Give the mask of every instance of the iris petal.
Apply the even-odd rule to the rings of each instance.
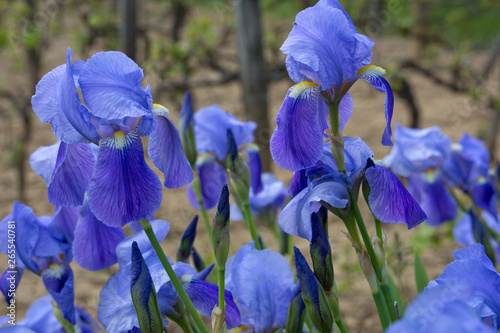
[[[41,276],[45,286],[58,305],[65,319],[74,325],[76,323],[74,301],[74,290],[73,273],[69,265],[65,264],[58,265],[53,263],[50,268],[42,272]]]
[[[223,185],[227,183],[227,179],[226,172],[222,166],[215,161],[215,158],[205,158],[199,165],[197,162],[197,166],[200,180],[203,199],[204,204],[206,209],[211,209],[217,204]],[[195,209],[200,209],[197,198],[193,190],[191,184],[188,188],[187,195],[190,203]]]
[[[75,238],[73,244],[73,255],[76,262],[82,267],[88,270],[95,271],[107,268],[117,262],[116,246],[125,238],[125,234],[121,228],[109,227],[98,220],[90,210],[86,203],[80,210],[80,217],[77,225],[75,229]]]
[[[388,146],[392,146],[393,144],[391,140],[392,132],[391,128],[391,124],[393,112],[394,102],[394,98],[392,90],[388,82],[382,75],[386,73],[382,68],[375,66],[367,66],[363,68],[358,72],[358,78],[365,80],[377,90],[386,94],[384,105],[385,114],[386,122],[386,127],[383,134],[382,140],[382,144]]]
[[[114,137],[105,138],[101,140],[93,176],[88,189],[89,205],[96,218],[109,226],[120,227],[132,221],[148,218],[159,208],[162,197],[162,185],[159,179],[145,162],[142,144],[139,134],[134,131],[125,135],[121,132],[117,132]]]
[[[321,154],[323,142],[323,134],[320,127],[322,125],[318,118],[323,115],[318,113],[320,89],[316,84],[309,82],[302,82],[289,89],[284,101],[278,113],[276,120],[277,126],[273,134],[270,143],[272,156],[277,165],[291,171],[295,171],[313,166],[318,160]]]
[[[401,182],[392,172],[385,168],[377,165],[366,168],[365,174],[370,190],[368,201],[369,205],[374,215],[381,221],[387,223],[403,223],[407,225],[409,229],[414,227],[422,222],[427,218],[426,215]]]
[[[177,188],[185,185],[189,183],[193,180],[193,172],[189,163],[184,154],[178,130],[168,116],[162,114],[158,114],[154,117],[156,125],[149,139],[148,153],[153,163],[165,176],[164,186],[168,188]]]
[[[121,52],[112,51],[108,52],[100,52],[92,56],[86,63],[80,73],[79,82],[84,100],[89,108],[96,117],[111,119],[121,119],[125,117],[139,117],[147,115],[151,115],[152,107],[152,99],[150,93],[142,89],[141,84],[143,77],[143,73],[142,69],[138,67],[136,63]]]
[[[79,206],[83,204],[84,195],[91,180],[94,164],[94,157],[88,144],[67,144],[61,141],[56,163],[50,184],[48,188],[48,196],[49,200],[53,205],[68,206]]]
[[[30,156],[30,163],[31,167],[36,174],[41,176],[45,180],[47,187],[49,186],[56,163],[59,149],[59,145],[62,143],[59,141],[54,144],[50,146],[42,146],[36,149]]]

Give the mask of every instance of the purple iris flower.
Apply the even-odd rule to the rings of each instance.
[[[251,329],[257,333],[272,332],[280,329],[286,324],[288,308],[292,299],[295,295],[294,277],[287,259],[282,255],[269,249],[261,250],[254,249],[254,243],[250,242],[249,244],[240,248],[236,254],[228,259],[226,266],[226,274],[225,279],[227,288],[234,296],[241,314],[241,324]]]
[[[208,209],[213,208],[217,203],[223,185],[228,182],[225,168],[227,156],[227,132],[229,128],[232,131],[238,150],[245,151],[251,175],[259,174],[259,177],[251,177],[251,185],[254,190],[259,191],[262,186],[260,183],[260,159],[256,150],[251,144],[254,140],[254,132],[256,125],[253,121],[245,122],[240,121],[235,117],[222,109],[216,105],[205,107],[194,113],[194,124],[196,148],[198,155],[196,163],[196,168],[199,176],[204,205]],[[192,206],[199,209],[198,201],[191,185],[189,185],[187,193],[188,199]]]
[[[452,152],[452,141],[442,133],[439,127],[435,126],[430,128],[420,129],[405,128],[398,123],[394,134],[395,144],[388,155],[384,159],[384,166],[388,167],[398,176],[407,177],[410,192],[422,208],[428,217],[427,224],[437,226],[456,217],[458,212],[458,205],[446,186],[446,178],[442,168]]]
[[[445,287],[457,283],[465,288],[471,288],[471,293],[463,300],[485,324],[497,330],[500,326],[500,294],[497,289],[500,284],[500,275],[496,270],[493,264],[484,252],[484,248],[482,244],[475,244],[465,249],[460,249],[453,252],[455,260],[447,266],[438,278],[434,281],[430,282],[424,293],[429,289],[432,290],[438,286]],[[462,294],[461,290],[457,290],[455,294]]]
[[[98,319],[107,331],[114,332],[125,332],[140,328],[130,291],[131,275],[131,265],[132,243],[136,242],[150,273],[157,296],[159,307],[162,315],[175,318],[180,317],[174,307],[178,301],[178,296],[171,283],[169,278],[150,243],[144,231],[139,231],[121,242],[116,248],[120,268],[116,275],[110,278],[100,293],[100,299],[98,309]],[[213,265],[209,267],[208,271],[197,273],[193,267],[183,262],[177,262],[173,268],[194,305],[203,315],[210,317],[212,309],[218,303],[218,290],[217,286],[204,281]],[[226,292],[226,324],[229,329],[240,325],[240,316],[236,305],[233,300],[230,292]],[[163,240],[171,226],[165,221],[155,220],[150,223],[159,242]],[[164,319],[164,325],[168,320]]]
[[[65,231],[72,226],[62,227],[64,217],[72,214],[65,214],[64,209],[56,209],[55,215],[51,217],[45,216],[37,217],[31,208],[15,201],[12,213],[0,222],[0,229],[3,233],[0,239],[0,251],[8,255],[9,245],[14,245],[16,250],[15,267],[10,267],[5,271],[18,271],[16,279],[20,279],[24,270],[29,270],[36,274],[40,275],[45,286],[58,305],[64,317],[72,324],[76,324],[76,317],[74,303],[73,273],[69,265],[72,258],[72,250],[71,241],[65,237]],[[0,279],[0,285],[4,286],[11,274],[3,273]],[[15,241],[9,240],[8,235],[8,229],[14,230],[16,235]],[[5,298],[9,300],[9,295],[5,293],[6,289],[2,288]],[[14,229],[8,227],[15,224]],[[16,285],[20,282],[16,280]]]
[[[347,91],[359,79],[367,80],[376,90],[386,93],[385,108],[386,126],[382,140],[383,145],[392,145],[391,138],[392,133],[390,125],[392,117],[394,99],[390,86],[383,76],[386,70],[370,64],[374,42],[367,37],[357,33],[353,23],[337,0],[321,0],[315,6],[305,9],[297,15],[292,30],[281,48],[282,52],[287,54],[286,63],[290,78],[297,84],[290,88],[276,118],[277,127],[271,139],[271,151],[275,162],[282,168],[295,171],[313,166],[318,160],[321,154],[324,132],[329,126],[327,104],[339,103],[340,132],[349,119],[353,109],[352,99]]]
[[[17,332],[21,333],[26,332],[49,333],[57,333],[64,332],[62,325],[59,322],[54,314],[52,303],[53,299],[50,295],[46,295],[33,302],[27,310],[25,318],[16,322],[16,325],[11,327],[18,327],[19,330],[11,332]],[[98,324],[84,309],[77,305],[76,306],[76,322],[75,327],[78,332],[87,333],[96,332],[100,329]],[[7,329],[5,327],[2,332]]]
[[[345,161],[347,174],[339,172],[332,156],[328,142],[324,144],[321,158],[313,167],[296,172],[289,189],[289,193],[295,195],[283,210],[278,218],[278,222],[283,230],[289,234],[311,240],[312,234],[310,215],[318,211],[322,205],[327,205],[334,209],[345,209],[349,203],[350,191],[357,195],[361,182],[368,195],[368,203],[373,214],[381,221],[387,223],[403,223],[411,228],[426,220],[426,215],[396,176],[386,168],[373,162],[373,152],[359,137],[355,138],[344,137],[344,145]]]
[[[282,208],[286,197],[286,186],[272,174],[267,172],[261,174],[262,190],[256,194],[251,187],[249,194],[249,199],[252,215],[265,218],[270,218],[275,222],[275,216],[278,210]],[[231,219],[235,221],[243,220],[243,216],[237,205],[233,204],[231,207]]]
[[[191,181],[193,177],[191,168],[183,153],[178,131],[167,116],[168,110],[158,105],[153,105],[150,87],[143,89],[141,83],[143,76],[142,70],[130,59],[121,52],[99,52],[85,62],[77,60],[71,65],[71,52],[68,48],[66,63],[46,74],[39,82],[32,100],[33,109],[42,122],[50,122],[55,136],[62,141],[58,149],[57,158],[51,177],[45,176],[49,189],[49,199],[53,204],[63,206],[81,206],[87,194],[89,208],[98,220],[112,227],[120,227],[132,221],[150,217],[159,207],[162,197],[160,180],[145,162],[141,136],[150,136],[148,153],[152,161],[165,175],[165,186],[170,188],[183,186]],[[91,146],[85,143],[93,143],[99,147],[95,157]],[[79,91],[85,104],[80,103]],[[42,164],[43,168],[51,167]]]

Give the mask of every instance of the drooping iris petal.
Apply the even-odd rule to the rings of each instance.
[[[407,225],[409,230],[427,219],[426,215],[415,200],[397,177],[392,172],[385,168],[374,164],[365,170],[365,175],[369,189],[368,203],[373,214],[381,221],[387,223],[403,223]]]
[[[83,268],[93,271],[104,269],[112,265],[117,262],[116,246],[125,238],[125,234],[122,229],[108,226],[104,224],[96,218],[89,208],[87,203],[81,207],[80,216],[75,231],[75,236],[73,244],[73,255],[76,262]]]
[[[498,195],[493,181],[487,180],[484,178],[480,178],[478,181],[471,185],[469,190],[470,194],[474,201],[475,205],[489,212],[493,216],[497,216],[497,209]]]
[[[458,205],[449,192],[444,183],[444,179],[438,170],[434,171],[431,171],[426,174],[415,174],[408,178],[409,188],[410,192],[417,201],[427,216],[428,219],[426,223],[432,226],[437,226],[447,221],[453,220],[456,216],[458,212]]]
[[[251,209],[257,213],[264,210],[269,207],[278,208],[282,207],[285,199],[286,193],[286,189],[285,185],[272,174],[266,172],[261,175],[261,180],[263,187],[261,191],[256,194],[251,191],[249,201],[250,199],[250,203]]]
[[[56,164],[59,148],[61,141],[59,141],[54,144],[50,146],[42,146],[36,149],[30,156],[30,163],[31,167],[36,174],[41,176],[44,179],[47,186],[48,187],[52,178],[52,175]]]
[[[201,313],[211,319],[212,310],[218,304],[218,287],[205,281],[194,279],[188,279],[188,281],[182,281],[188,295],[196,309]],[[225,290],[225,305],[226,325],[228,329],[232,329],[241,325],[241,320],[239,311],[237,306],[234,302],[231,292]]]
[[[109,119],[121,119],[125,117],[138,117],[151,115],[152,109],[152,98],[148,91],[143,90],[141,86],[141,82],[143,78],[143,73],[142,69],[138,67],[136,63],[121,52],[110,51],[97,53],[90,58],[80,72],[79,82],[84,100],[94,116]]]
[[[395,144],[388,155],[384,159],[384,166],[388,167],[398,176],[408,177],[417,172],[421,172],[441,166],[451,150],[451,140],[443,134],[438,126],[422,129],[405,128],[398,123],[394,134]]]
[[[342,99],[339,106],[339,112],[340,124],[339,129],[341,132],[345,129],[344,128],[351,116],[353,111],[353,101],[351,96],[349,92],[347,92]]]
[[[170,119],[166,114],[160,114],[155,106],[155,115],[154,117],[156,125],[149,138],[148,153],[153,163],[165,176],[164,186],[168,188],[177,188],[190,183],[193,179],[193,172],[189,163],[184,154],[178,130]]]
[[[282,52],[288,55],[293,60],[287,60],[287,69],[292,74],[291,78],[298,78],[297,72],[320,85],[322,90],[328,90],[333,85],[339,90],[344,82],[355,77],[358,69],[365,65],[365,60],[371,56],[371,49],[374,43],[367,38],[357,38],[357,34],[352,22],[345,12],[339,8],[338,2],[322,0],[313,7],[301,11],[296,17],[294,26],[281,48]]]
[[[57,160],[48,189],[48,197],[50,202],[54,205],[70,207],[75,206],[79,206],[83,204],[84,196],[91,179],[95,161],[89,145],[84,143],[78,144],[68,144],[61,142],[58,153]]]
[[[41,276],[45,286],[58,305],[65,319],[74,325],[76,322],[74,302],[73,272],[68,264],[53,264],[50,268],[42,272]]]
[[[358,78],[365,80],[371,84],[375,89],[386,94],[386,98],[384,104],[386,123],[386,127],[383,134],[382,140],[382,144],[388,146],[392,146],[393,144],[391,140],[392,132],[391,128],[391,124],[393,112],[394,102],[394,98],[392,90],[388,82],[383,76],[385,74],[385,70],[379,67],[371,65],[360,69],[358,73]]]
[[[56,137],[61,140],[68,143],[75,143],[84,142],[85,138],[71,125],[63,111],[61,105],[61,99],[60,86],[65,74],[66,65],[61,65],[48,73],[40,80],[36,87],[36,92],[31,101],[34,112],[36,113],[42,123],[49,122],[51,123],[53,132]]]
[[[12,213],[12,219],[16,224],[16,236],[15,240],[16,246],[16,262],[19,258],[27,268],[36,273],[39,273],[38,265],[33,260],[35,248],[39,239],[39,226],[36,220],[36,216],[31,208],[15,201]]]
[[[81,102],[75,86],[75,80],[72,69],[71,62],[72,57],[70,48],[68,48],[67,52],[65,73],[60,84],[60,100],[62,109],[68,121],[73,127],[86,141],[95,143],[97,144],[99,140],[99,136],[96,129],[91,123],[90,118],[94,116],[90,114],[88,110]]]
[[[114,227],[120,227],[132,221],[148,218],[159,208],[162,197],[162,184],[156,175],[145,162],[142,144],[139,134],[135,131],[125,134],[119,131],[112,137],[101,139],[99,150],[91,182],[88,189],[89,205],[96,218],[108,225]]]
[[[227,177],[226,172],[222,166],[212,157],[197,160],[197,167],[199,175],[204,206],[207,210],[213,208],[217,203],[223,185],[227,183]],[[187,195],[190,203],[195,209],[200,209],[197,198],[192,188],[191,184],[187,191]]]
[[[344,174],[338,173],[326,175],[318,179],[314,180],[303,190],[294,197],[285,207],[278,217],[278,222],[282,229],[288,234],[311,240],[312,234],[310,219],[310,213],[318,211],[322,201],[323,201],[336,208],[345,208],[349,200],[349,179]]]
[[[8,306],[11,304],[11,300],[15,296],[15,292],[20,281],[22,277],[24,271],[22,268],[16,267],[13,268],[9,267],[4,271],[0,277],[0,289]]]
[[[263,186],[261,178],[262,168],[259,152],[258,146],[251,145],[245,149],[248,157],[248,162],[247,160],[249,171],[250,171],[251,189],[254,193],[258,193],[262,190]]]
[[[140,250],[143,254],[152,248],[151,242],[149,240],[144,230],[139,230],[135,234],[128,237],[119,243],[116,247],[116,254],[118,258],[118,262],[120,266],[126,265],[130,261],[131,255],[131,247],[133,242],[137,243]],[[169,222],[162,220],[151,220],[150,223],[152,227],[154,233],[159,243],[165,238],[170,229],[170,225]]]
[[[294,86],[288,90],[287,95],[278,113],[276,120],[277,126],[271,138],[270,144],[272,156],[277,165],[291,171],[295,171],[313,166],[318,160],[321,154],[323,142],[323,134],[320,127],[319,114],[318,110],[320,91],[320,87],[313,83],[309,82],[303,82]]]
[[[65,241],[66,243],[71,244],[73,243],[75,230],[78,221],[79,213],[79,207],[61,207],[56,208],[50,227],[52,233],[57,237]]]
[[[286,321],[288,307],[294,295],[295,284],[292,271],[286,258],[280,254],[269,249],[261,250],[253,249],[253,242],[246,246],[241,247],[235,256],[228,259],[226,270],[226,285],[235,298],[241,313],[242,324],[252,328],[254,332],[268,332],[283,327]]]
[[[226,161],[227,130],[231,128],[236,143],[239,148],[254,141],[254,137],[253,133],[256,128],[256,123],[252,121],[242,122],[232,115],[223,110],[218,105],[212,105],[201,109],[194,114],[196,139],[196,148],[199,154],[211,153],[215,154],[220,161]]]

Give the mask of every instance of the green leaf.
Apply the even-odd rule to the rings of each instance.
[[[403,317],[405,310],[406,307],[399,289],[395,283],[390,273],[388,273],[389,283],[389,287],[392,295],[394,299],[397,303],[398,304],[399,316]]]
[[[429,281],[429,279],[424,265],[418,253],[419,252],[415,252],[414,267],[415,275],[415,279],[418,293],[422,292],[424,288],[428,285]]]

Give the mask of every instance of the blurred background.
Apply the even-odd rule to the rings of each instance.
[[[166,106],[177,122],[184,92],[191,90],[195,109],[216,103],[242,120],[255,120],[258,125],[256,139],[260,146],[265,169],[273,171],[287,186],[292,174],[275,166],[270,158],[268,142],[275,126],[274,120],[288,88],[292,85],[285,68],[285,57],[279,49],[293,25],[295,15],[301,10],[316,3],[310,0],[174,0],[167,1],[139,0],[0,0],[0,212],[4,217],[11,212],[13,200],[18,200],[31,206],[37,215],[52,215],[53,207],[48,203],[45,184],[29,167],[28,157],[39,145],[50,145],[56,141],[48,124],[41,124],[31,108],[30,99],[41,76],[64,62],[67,47],[71,47],[74,59],[85,60],[98,51],[122,50],[145,70],[144,85],[151,84],[155,101]],[[486,141],[493,157],[497,156],[497,135],[500,119],[500,0],[345,0],[340,2],[353,20],[358,31],[376,41],[372,63],[384,67],[396,96],[393,122],[413,127],[441,126],[442,131],[457,141],[465,131]],[[362,137],[374,150],[376,159],[382,159],[390,150],[380,144],[385,121],[383,114],[384,96],[364,83],[357,83],[351,90],[354,102],[354,113],[345,130],[345,135]],[[438,274],[450,260],[452,245],[442,243],[451,231],[422,228],[410,237],[404,227],[390,225],[389,241],[401,243],[393,252],[397,281],[403,283],[408,259],[405,247],[434,245],[446,249],[423,257],[431,267],[429,272]],[[366,318],[378,319],[360,275],[360,288],[348,280],[349,274],[358,274],[353,251],[341,233],[339,223],[331,243],[338,241],[343,245],[333,246],[336,263],[347,268],[342,291],[354,297],[350,304],[361,312],[348,317],[347,324],[362,330],[372,324]],[[163,244],[173,255],[180,235],[196,212],[186,201],[183,189],[164,191],[164,201],[157,217],[169,220],[172,224],[171,243]],[[77,300],[95,315],[99,290],[113,271],[101,273],[82,272],[87,287],[77,285]],[[25,308],[44,291],[33,275],[34,288],[29,290],[29,277],[23,278],[18,297]],[[249,241],[246,228],[236,225],[244,236],[234,242],[234,249]]]

